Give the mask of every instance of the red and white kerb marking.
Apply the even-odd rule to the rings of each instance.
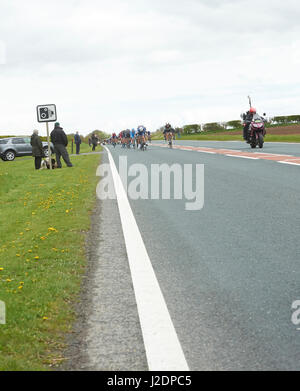
[[[285,164],[294,165],[300,166],[300,157],[289,155],[278,154],[259,152],[243,152],[239,150],[225,149],[219,149],[204,147],[197,147],[189,146],[173,145],[173,149],[178,149],[186,151],[194,151],[202,153],[224,155],[230,157],[234,157],[247,159],[254,160],[270,160]],[[167,145],[161,144],[151,144],[160,147],[168,147]]]

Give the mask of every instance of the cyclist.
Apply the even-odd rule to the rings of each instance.
[[[116,146],[117,140],[117,136],[115,132],[113,134],[112,132],[111,142],[114,147]]]
[[[120,137],[121,143],[122,148],[125,148],[125,141],[126,143],[125,136],[125,131],[121,131],[120,133]]]
[[[140,125],[137,129],[138,140],[138,144],[139,144],[142,146],[139,148],[143,149],[144,149],[144,148],[146,144],[145,140],[146,128],[142,125]]]
[[[151,132],[150,131],[146,132],[148,133],[148,140],[151,144]]]
[[[175,131],[169,123],[168,122],[165,126],[164,131],[163,130],[164,136],[166,141],[170,141],[169,142],[170,147],[172,144],[172,140],[174,136],[175,132]]]
[[[133,128],[130,133],[131,138],[131,142],[133,146],[134,149],[135,147],[135,138],[136,132],[134,128]]]
[[[131,133],[130,129],[126,129],[125,134],[125,142],[127,146],[127,148],[130,148],[131,142]]]

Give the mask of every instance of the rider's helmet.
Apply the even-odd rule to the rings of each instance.
[[[140,127],[139,125],[137,129],[140,131],[144,131],[147,129],[142,125],[140,125]]]
[[[250,109],[250,113],[252,114],[256,114],[256,109],[252,107]]]

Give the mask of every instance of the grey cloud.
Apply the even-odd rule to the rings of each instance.
[[[6,92],[0,99],[3,110],[8,113],[7,119],[1,118],[0,129],[9,126],[18,127],[18,119],[9,115],[11,108],[16,106],[27,124],[31,126],[32,116],[28,114],[35,104],[51,100],[56,101],[70,126],[77,123],[72,117],[73,108],[81,106],[79,122],[85,116],[89,127],[96,126],[99,116],[93,112],[100,112],[103,126],[132,120],[140,113],[151,113],[153,125],[162,120],[165,113],[177,119],[182,108],[186,121],[195,121],[201,113],[202,121],[221,118],[227,112],[234,113],[239,103],[250,91],[267,100],[277,92],[287,101],[292,79],[297,84],[300,57],[294,56],[299,46],[299,18],[300,6],[297,1],[261,0],[244,1],[206,0],[133,0],[126,2],[119,0],[106,1],[102,0],[70,0],[45,2],[30,0],[23,2],[16,0],[0,1],[2,21],[0,27],[0,38],[7,46],[7,64],[0,67],[0,81],[2,90]],[[225,97],[229,107],[223,112],[220,102]],[[121,118],[117,120],[115,115],[116,107]],[[293,92],[295,97],[298,90],[295,86]],[[205,108],[203,114],[198,106]]]

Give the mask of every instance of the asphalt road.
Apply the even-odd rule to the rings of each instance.
[[[186,145],[206,147],[213,148],[217,148],[236,149],[249,152],[260,152],[284,154],[291,154],[296,156],[300,156],[300,143],[291,143],[269,142],[265,142],[263,149],[256,148],[252,150],[250,146],[246,142],[232,141],[208,141],[186,140],[179,140],[174,141],[174,145]],[[161,141],[153,141],[153,143],[165,144]]]
[[[284,165],[274,161],[239,159],[222,155],[210,155],[193,151],[175,150],[152,146],[146,152],[120,149],[117,145],[116,149],[109,147],[118,168],[118,157],[126,154],[129,166],[134,163],[143,163],[149,168],[152,163],[205,164],[205,207],[198,211],[185,211],[185,200],[139,200],[130,202],[186,358],[191,370],[300,370],[300,332],[291,320],[292,313],[291,304],[300,297],[300,166]],[[176,141],[177,144],[252,151],[245,143]],[[300,155],[300,145],[265,143],[264,153]]]

